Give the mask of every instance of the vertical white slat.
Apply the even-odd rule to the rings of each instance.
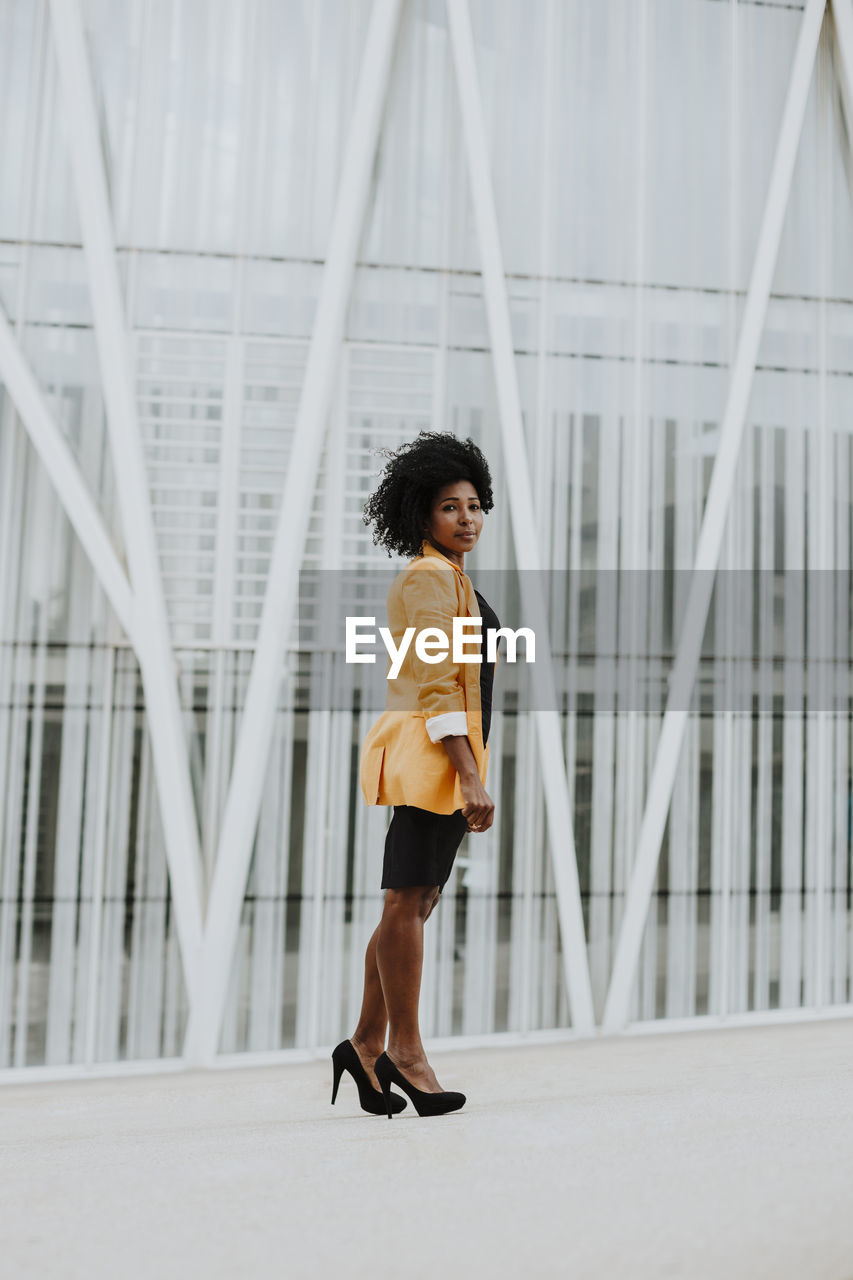
[[[347,707],[353,669],[346,666],[337,652],[328,653],[330,678],[323,685],[331,698],[329,784],[324,800],[326,809],[323,855],[326,861],[321,947],[326,969],[323,985],[324,1017],[317,1030],[322,1042],[337,1041],[346,1030],[343,1024],[345,1007],[345,967],[348,956],[347,938],[353,933],[346,921],[347,835],[350,787],[352,716]],[[321,611],[318,628],[320,645],[332,647],[336,633],[337,611],[341,606],[340,592],[330,592],[323,582],[327,574],[340,574],[343,568],[343,553],[346,529],[345,500],[349,408],[354,398],[351,393],[352,361],[346,347],[327,428],[327,440],[322,473],[326,481],[320,499],[322,536],[320,546]]]
[[[202,807],[203,819],[202,842],[207,891],[211,883],[219,831],[219,823],[227,785],[229,753],[224,740],[223,709],[226,679],[227,648],[234,638],[234,605],[240,472],[241,413],[243,398],[245,341],[233,334],[228,343],[226,359],[217,505],[212,637],[217,648],[213,658],[213,695],[210,706]]]
[[[782,889],[780,927],[781,956],[779,1004],[783,1008],[800,1006],[801,1000],[802,950],[802,914],[800,897],[802,889],[802,782],[804,765],[803,752],[803,667],[805,601],[790,590],[790,582],[802,584],[805,565],[805,535],[802,485],[805,471],[805,443],[803,429],[789,426],[785,434],[785,511],[786,515],[785,568],[790,580],[785,601],[783,678],[785,682],[783,740]]]
[[[575,412],[555,421],[556,434],[554,467],[553,518],[554,542],[551,565],[559,572],[555,589],[555,613],[563,621],[557,632],[564,636],[566,656],[564,667],[568,695],[565,701],[566,710],[562,723],[563,749],[565,753],[570,811],[576,821],[576,779],[578,764],[578,644],[580,623],[583,442],[583,419],[579,403]],[[590,876],[588,871],[586,888],[587,902],[585,921],[594,1009],[596,1004],[596,991],[592,976]],[[560,1026],[564,1022],[562,1011],[558,1016]],[[592,863],[588,847],[587,867]],[[571,1020],[568,1008],[565,1023]],[[568,991],[563,998],[568,1006]]]
[[[535,409],[528,431],[533,443],[534,491],[540,522],[537,530],[543,564],[548,566],[554,515],[550,500],[555,426],[550,388],[550,361],[547,354],[552,321],[551,288],[552,267],[553,207],[552,181],[555,169],[553,154],[554,91],[558,50],[555,0],[546,0],[544,14],[537,25],[539,40],[537,55],[544,64],[542,71],[542,100],[539,145],[541,149],[541,162],[539,167],[538,214],[538,288]],[[509,95],[500,99],[505,110],[512,110]]]
[[[553,194],[553,142],[554,100],[558,52],[556,29],[557,12],[554,0],[548,0],[537,28],[539,39],[537,54],[542,65],[541,121],[538,205],[538,293],[535,386],[535,407],[526,428],[532,459],[532,490],[538,521],[536,530],[542,566],[554,565],[550,557],[555,517],[552,504],[555,424],[548,348],[552,322]],[[549,895],[557,892],[549,856],[544,798],[537,786],[531,846],[536,852],[534,885],[537,901],[531,904],[538,919],[532,932],[533,1026],[553,1026],[556,985],[559,981],[556,965],[558,954],[558,920]],[[560,631],[552,609],[550,617],[552,645]],[[501,99],[505,111],[512,109],[509,95]],[[502,130],[502,121],[496,120],[498,135]],[[508,45],[513,37],[508,32]]]
[[[732,658],[734,625],[731,575],[737,571],[738,503],[738,476],[736,472],[725,531],[718,575],[713,643],[714,698],[711,854],[710,948],[709,969],[709,1012],[722,1016],[728,1012],[730,973],[732,845],[734,837],[734,786],[735,718],[732,708],[734,677]]]
[[[584,419],[579,406],[571,419],[569,528],[567,626],[567,646],[569,657],[567,676],[569,695],[565,731],[565,744],[570,803],[574,814],[577,764],[578,702],[578,652],[581,604],[583,475]],[[591,922],[588,933],[591,939]]]
[[[739,712],[726,722],[726,759],[724,763],[724,821],[719,833],[727,848],[723,856],[723,878],[726,883],[726,900],[719,905],[722,949],[715,957],[712,950],[709,980],[709,1011],[718,1007],[723,1014],[741,1007],[734,994],[741,969],[748,968],[748,936],[740,933],[744,927],[748,930],[749,898],[741,898],[744,854],[740,844],[739,820],[744,811],[749,814],[751,766],[746,774],[746,787],[741,770],[744,724]],[[734,370],[737,357],[739,294],[742,267],[739,251],[742,235],[742,218],[740,164],[744,126],[741,120],[739,14],[737,5],[730,6],[729,36],[730,76],[728,88],[728,139],[729,161],[727,176],[727,296],[725,300],[725,336],[729,369]],[[742,509],[744,465],[753,448],[749,426],[745,426],[729,517],[731,533],[729,569],[736,577],[751,567],[752,561],[744,556],[742,535],[751,529],[751,510],[744,515]],[[722,697],[735,699],[738,682],[736,666],[723,667],[727,688]],[[733,615],[733,594],[729,589],[729,634],[733,641],[738,619]],[[717,984],[714,977],[715,959],[723,966]],[[749,879],[749,850],[746,854],[746,884]],[[747,942],[746,964],[741,950],[742,940]],[[711,910],[713,947],[714,901],[712,897]],[[715,750],[713,765],[716,776],[718,762]]]
[[[283,1012],[285,1001],[286,981],[290,968],[287,949],[288,882],[290,858],[290,839],[292,811],[293,771],[295,717],[290,704],[279,715],[278,739],[280,743],[275,788],[278,794],[277,814],[278,818],[274,847],[276,852],[275,911],[273,938],[273,972],[270,995],[270,1042],[273,1047],[285,1047],[283,1037]],[[292,703],[292,694],[288,694],[287,703]]]
[[[39,849],[38,835],[41,795],[47,666],[49,571],[47,567],[39,569],[33,556],[30,563],[36,574],[41,598],[37,600],[34,644],[33,687],[26,783],[27,799],[22,887],[15,1030],[14,1066],[25,1066],[29,1057],[29,1033],[30,1023],[29,992],[32,975],[32,952],[36,874]],[[37,529],[44,528],[44,540],[39,550],[49,566],[52,562],[58,524],[57,512],[47,504],[47,478],[40,469],[36,474],[35,498],[33,514]]]
[[[699,734],[695,716],[688,721],[688,741],[680,759],[669,819],[669,888],[666,975],[666,1017],[690,1016],[695,1010],[697,881],[698,877],[698,804]],[[673,550],[673,643],[676,637],[686,598],[685,571],[693,562],[701,497],[697,481],[701,477],[702,459],[691,448],[694,435],[694,423],[680,416],[674,423]]]
[[[0,618],[17,619],[16,600],[21,567],[20,545],[23,536],[24,486],[29,448],[22,425],[17,419],[12,395],[4,374],[0,388],[0,447],[3,465],[0,469]],[[42,124],[47,37],[45,8],[40,4],[36,12],[29,58],[28,91],[25,113],[25,155],[35,156]],[[6,757],[8,721],[4,719],[11,711],[8,689],[15,657],[11,646],[0,645],[0,855],[2,851],[5,810]],[[20,247],[15,303],[15,335],[19,344],[23,335],[30,281],[31,247],[25,244]],[[26,177],[21,212],[23,228],[32,226],[38,177],[37,165],[30,165]]]
[[[524,839],[529,850],[524,869],[523,944],[525,948],[523,1023],[524,1030],[534,1030],[540,1028],[540,1003],[543,997],[542,946],[543,838],[547,836],[539,768],[535,768],[535,739],[530,739],[526,763],[526,817]]]
[[[613,941],[617,928],[619,907],[613,895],[618,892],[618,873],[615,868],[620,856],[615,840],[614,811],[614,771],[616,760],[615,663],[612,658],[617,648],[617,596],[619,488],[610,469],[611,458],[615,469],[619,464],[619,429],[616,415],[606,414],[600,420],[598,434],[598,482],[597,497],[598,531],[595,572],[595,666],[596,684],[593,703],[590,880],[590,962],[597,1005],[601,1009],[609,980]],[[582,476],[578,476],[577,505],[582,501]],[[576,598],[576,629],[580,624],[580,600]],[[580,558],[580,519],[576,533],[577,554]]]
[[[689,856],[693,851],[687,838],[690,792],[687,785],[694,763],[694,743],[691,724],[691,740],[680,763],[669,818],[669,894],[667,906],[665,1004],[664,1016],[669,1018],[690,1016],[692,987],[689,974],[695,974],[695,927],[691,930],[691,917],[695,912],[695,890],[691,892]]]
[[[823,941],[818,932],[818,923],[822,893],[818,888],[822,878],[817,867],[825,855],[825,847],[820,843],[825,828],[819,814],[821,799],[821,789],[818,767],[826,764],[822,744],[822,726],[818,716],[812,709],[817,699],[807,694],[807,705],[811,704],[804,717],[805,748],[804,752],[805,788],[804,851],[805,851],[802,954],[803,958],[803,980],[802,1003],[804,1007],[816,1007],[820,1004],[818,980],[818,954],[822,949]],[[816,675],[816,671],[810,670],[808,676]]]
[[[661,909],[659,892],[655,891],[647,920],[638,968],[638,1017],[642,1020],[651,1020],[657,1017],[657,996],[659,969],[659,952],[666,947],[666,927],[662,930],[659,922]],[[644,731],[639,742],[637,769],[645,759],[653,759],[660,731],[649,715],[642,715],[638,720],[638,727]],[[639,780],[642,785],[644,776],[641,772]],[[640,786],[637,795],[642,796],[643,792]],[[638,825],[642,814],[637,819]]]
[[[553,632],[552,639],[555,649],[562,649],[568,654],[568,620],[567,613],[569,588],[570,514],[573,504],[571,466],[571,452],[573,435],[571,415],[560,412],[556,407],[552,410],[547,501],[551,514],[551,542],[546,551],[545,562],[549,567],[550,604]],[[567,663],[571,659],[565,658],[563,669],[558,672],[558,684],[565,689]],[[567,768],[567,776],[571,776],[571,770]],[[549,376],[555,376],[552,367]],[[552,394],[552,400],[558,399]]]
[[[255,896],[253,923],[247,1050],[255,1051],[279,1048],[277,991],[281,984],[275,980],[280,972],[282,932],[280,925],[280,864],[287,859],[287,844],[281,842],[281,812],[287,799],[280,785],[284,745],[277,731],[273,738],[268,767],[268,774],[259,819],[257,842],[249,889]]]
[[[728,958],[730,886],[730,832],[728,820],[730,813],[730,780],[733,745],[731,714],[723,709],[726,697],[723,677],[714,683],[714,713],[712,769],[711,868],[710,928],[708,1012],[720,1016],[725,1015],[728,986]],[[723,664],[715,662],[717,670]]]
[[[81,884],[81,928],[78,958],[78,990],[77,1005],[82,1015],[75,1023],[74,1060],[90,1065],[95,1061],[104,900],[105,872],[112,760],[116,650],[109,648],[105,651],[100,707],[87,776],[87,834]]]
[[[663,711],[662,697],[658,687],[660,672],[656,655],[662,654],[664,639],[663,631],[666,481],[666,422],[657,417],[651,422],[648,434],[648,448],[650,463],[648,475],[648,543],[649,551],[646,572],[648,587],[648,625],[644,632],[646,642],[639,670],[647,690],[644,722],[643,761],[646,765],[654,759]],[[659,976],[665,989],[665,958],[670,922],[669,908],[673,899],[669,895],[666,904],[666,925],[661,938],[659,927],[648,933],[645,942],[643,985],[645,1018],[658,1017],[658,994]],[[646,768],[640,776],[641,792],[645,791]],[[672,857],[672,838],[670,834],[668,864]]]
[[[102,915],[102,950],[95,958],[98,973],[97,1026],[94,1050],[95,1061],[115,1061],[121,1058],[121,1021],[124,1010],[123,990],[126,971],[124,947],[125,901],[128,854],[131,789],[134,758],[135,707],[137,686],[137,671],[127,652],[115,655],[119,668],[115,678],[115,708],[111,738],[110,784],[107,811],[107,834],[104,870],[104,901]]]
[[[752,691],[751,659],[754,621],[753,616],[754,441],[753,430],[747,426],[738,468],[738,481],[732,513],[737,522],[737,558],[732,591],[733,698],[737,709],[733,721],[734,748],[731,829],[732,833],[730,926],[730,964],[727,1009],[733,1012],[745,1012],[749,1003],[751,834],[753,748],[751,707]]]
[[[853,934],[849,926],[847,905],[848,831],[848,808],[850,792],[850,692],[847,672],[851,645],[847,614],[847,596],[843,586],[849,581],[852,511],[850,478],[851,460],[851,435],[839,431],[834,434],[835,464],[835,563],[837,587],[835,634],[835,724],[834,850],[832,870],[834,901],[831,929],[831,984],[829,998],[832,1003],[846,1003],[848,996],[847,934]]]
[[[3,896],[0,901],[0,1065],[13,1065],[15,1016],[15,992],[18,971],[15,950],[15,935],[18,925],[18,898],[20,891],[20,840],[24,826],[24,783],[26,779],[27,751],[27,692],[29,681],[29,653],[26,645],[14,645],[14,666],[10,683],[9,752],[9,766],[6,782],[3,863]]]
[[[538,1004],[536,1015],[536,1028],[549,1029],[558,1025],[558,1012],[564,988],[560,966],[560,947],[559,924],[556,909],[554,878],[543,830],[540,840],[539,878],[541,886],[538,902],[538,913],[539,925],[535,937],[539,965]]]
[[[370,937],[380,921],[383,905],[382,892],[380,888],[385,836],[392,812],[390,808],[363,805],[360,790],[357,790],[353,882],[352,960],[349,972],[349,1025],[355,1027],[362,1001],[365,950]],[[362,708],[356,720],[356,742],[360,747],[374,717],[373,710]]]
[[[818,327],[817,421],[809,436],[809,505],[808,553],[809,585],[817,587],[816,609],[810,601],[808,633],[810,673],[807,724],[814,742],[807,754],[807,830],[813,830],[813,838],[807,841],[806,877],[807,881],[806,910],[807,925],[804,955],[808,963],[804,1004],[818,1009],[826,1003],[828,991],[828,933],[827,890],[831,883],[832,849],[832,796],[836,785],[832,717],[829,707],[830,666],[833,656],[833,601],[829,588],[834,563],[833,476],[833,437],[827,411],[828,344],[827,329],[827,298],[831,290],[828,245],[833,242],[832,203],[829,175],[832,115],[837,87],[833,81],[829,42],[825,39],[819,45],[816,82],[818,115],[817,147],[818,216],[821,220],[821,234],[817,235]]]
[[[686,997],[685,1015],[689,1016],[696,1013],[698,986],[698,942],[700,831],[701,752],[702,735],[700,719],[694,715],[687,734],[688,754],[686,760],[685,804],[687,811],[686,835],[687,863],[686,897],[688,910],[685,925],[686,943],[684,960]]]
[[[772,650],[774,643],[774,606],[775,484],[773,428],[757,427],[759,524],[758,571],[758,695],[755,854],[755,922],[753,978],[751,1004],[754,1010],[766,1010],[769,1006],[770,960],[770,913],[773,769],[772,764],[773,671]]]
[[[803,724],[805,743],[804,760],[805,786],[803,900],[803,936],[802,940],[803,980],[802,1002],[805,1007],[818,1004],[818,975],[817,970],[820,866],[823,856],[822,838],[824,826],[820,812],[821,796],[818,770],[826,768],[822,741],[819,690],[823,657],[821,632],[825,625],[822,607],[823,589],[818,577],[822,567],[816,560],[815,543],[821,541],[821,514],[816,511],[819,494],[819,431],[813,424],[806,434],[806,544],[808,551],[806,565],[806,596],[808,615],[806,626],[806,651],[804,664],[806,685]]]
[[[185,1008],[186,1002],[180,953],[173,915],[170,915],[165,941],[165,975],[163,1005],[163,1022],[161,1056],[165,1058],[175,1058],[180,1056],[183,1032],[185,1028]]]
[[[712,821],[712,881],[709,1010],[722,1015],[740,1010],[742,1004],[732,998],[735,990],[742,990],[748,953],[742,950],[742,942],[747,941],[748,900],[738,895],[748,890],[749,848],[743,849],[741,819],[744,809],[749,820],[751,761],[746,760],[747,778],[742,777],[745,757],[744,718],[737,708],[741,676],[738,660],[742,612],[741,585],[751,561],[748,539],[752,516],[746,508],[750,492],[751,436],[745,427],[747,444],[741,451],[735,474],[718,586],[715,634],[715,698],[720,719],[719,730],[715,735],[714,768],[714,805]],[[747,919],[742,918],[743,905],[747,905]]]
[[[525,908],[525,932],[528,947],[527,968],[527,1028],[538,1030],[541,1026],[544,976],[542,970],[542,928],[544,855],[546,851],[543,841],[546,834],[545,821],[544,798],[536,777],[533,773],[530,779],[530,800],[526,838],[530,850],[525,887],[526,897]],[[531,743],[531,760],[535,762],[535,745]]]
[[[126,1054],[129,1059],[143,1057],[142,1043],[144,1036],[144,966],[142,958],[143,938],[143,908],[145,897],[145,873],[150,834],[150,801],[151,783],[147,731],[143,724],[140,747],[139,777],[137,794],[136,823],[133,864],[134,878],[130,930],[130,953],[127,963],[127,1023]]]
[[[622,473],[622,539],[620,549],[620,570],[628,570],[629,600],[620,599],[620,640],[625,688],[629,698],[638,685],[637,647],[645,633],[646,593],[637,590],[637,576],[648,568],[649,434],[647,416],[647,386],[646,361],[648,356],[646,262],[648,80],[650,75],[649,42],[650,15],[647,0],[634,5],[637,76],[635,90],[634,208],[632,405],[624,421],[625,463]],[[625,854],[619,865],[625,877],[620,886],[620,923],[642,816],[645,791],[644,772],[645,711],[628,709],[620,719],[625,739],[617,755],[617,770],[622,773],[621,785],[617,774],[617,796],[624,799],[624,808],[616,829]],[[653,965],[657,936],[656,901],[646,920],[640,960],[642,976],[643,957],[651,955]],[[638,1017],[654,1016],[647,1002],[647,985],[638,982],[632,995]]]
[[[26,725],[19,693],[26,655],[24,646],[17,646],[11,641],[0,645],[0,1065],[8,1065],[11,1043],[19,849],[20,798]],[[4,396],[1,445],[5,442],[4,462],[9,466],[0,476],[3,487],[2,531],[4,540],[0,548],[0,603],[3,618],[17,618],[18,583],[21,569],[22,514],[26,498],[26,461],[28,447],[22,430],[18,427],[9,398]]]
[[[634,541],[641,535],[638,491],[643,482],[633,476],[636,468],[643,472],[639,421],[621,419],[620,426],[619,450],[622,461],[618,494],[620,525],[619,531],[618,624],[615,634],[618,657],[617,680],[613,877],[613,936],[617,934],[622,921],[630,877],[632,852],[636,844],[638,808],[642,801],[638,780],[639,753],[638,730],[639,713],[631,705],[631,677],[636,673],[636,663],[629,654],[636,641],[637,620],[635,582],[638,563],[633,552]],[[631,995],[631,1019],[639,1016],[639,985],[635,982]],[[637,395],[637,375],[635,370],[635,399]],[[635,309],[635,325],[641,314]]]
[[[13,1061],[13,1033],[15,1016],[16,948],[21,836],[24,816],[23,799],[26,776],[27,711],[30,659],[29,647],[22,644],[15,647],[14,668],[11,685],[11,713],[9,729],[9,766],[6,782],[6,802],[4,831],[2,898],[0,905],[0,1065],[11,1065]]]
[[[24,483],[27,445],[23,430],[19,427],[11,401],[4,391],[0,391],[0,453],[3,462],[0,468],[0,618],[17,619],[16,605],[21,562],[21,541],[23,537],[23,523]],[[9,735],[14,714],[11,703],[12,674],[15,662],[15,649],[11,634],[0,642],[0,851],[7,803],[11,803],[11,794],[7,790],[10,742]]]
[[[160,811],[150,758],[150,745],[145,753],[149,757],[148,784],[139,798],[145,802],[140,828],[144,833],[144,846],[139,849],[137,875],[142,879],[142,892],[139,906],[140,916],[138,924],[140,942],[138,956],[141,972],[136,978],[140,997],[139,1008],[138,1051],[141,1057],[154,1058],[162,1055],[163,1005],[167,935],[166,922],[166,899],[169,888],[164,834],[162,829],[163,817]]]
[[[228,986],[228,1006],[231,1015],[223,1023],[220,1052],[240,1052],[245,1046],[247,1035],[249,989],[249,977],[251,969],[252,940],[254,925],[254,907],[244,901],[235,947],[234,963]]]
[[[490,757],[488,782],[490,795],[498,799],[494,826],[482,836],[468,839],[468,862],[463,875],[468,888],[464,948],[465,961],[462,1021],[461,1030],[464,1036],[494,1031],[498,933],[497,928],[501,823],[503,819],[503,717],[499,710],[499,699],[496,695],[489,735]],[[496,679],[501,678],[499,666]]]
[[[229,975],[218,1048],[219,1053],[235,1053],[241,1050],[241,1028],[244,1023],[244,1005],[243,996],[246,986],[246,974],[250,964],[250,938],[252,923],[253,905],[244,900],[235,946],[231,971]]]
[[[221,722],[221,739],[220,766],[223,783],[228,774],[245,696],[247,675],[251,660],[251,651],[225,649],[224,679],[226,691]],[[219,1044],[219,1052],[238,1052],[241,992],[245,989],[245,974],[249,953],[247,941],[251,925],[251,908],[245,900],[245,893],[232,970],[228,980],[227,995]]]
[[[531,839],[531,811],[538,775],[534,742],[529,716],[520,711],[516,717],[516,732],[515,739],[516,757],[514,803],[510,963],[509,1028],[523,1033],[530,1029],[532,934],[532,899],[533,851]]]
[[[330,751],[331,713],[325,709],[311,709],[308,714],[308,750],[306,771],[305,826],[302,891],[303,899],[299,955],[299,999],[297,1011],[297,1045],[310,1049],[317,1044],[321,1013],[321,1002],[324,1011],[325,964],[322,949],[322,933],[326,876],[326,810],[324,800],[328,795]]]
[[[329,780],[326,803],[325,852],[327,868],[323,907],[323,932],[322,947],[325,969],[323,988],[324,1000],[324,1019],[322,1026],[321,1042],[340,1038],[345,1004],[345,965],[348,959],[347,935],[351,929],[344,921],[347,871],[347,822],[349,805],[352,720],[349,711],[336,709],[331,712]]]
[[[58,796],[48,985],[45,1063],[70,1062],[72,1026],[74,1018],[74,976],[76,965],[77,890],[80,852],[84,846],[83,833],[84,783],[90,715],[89,711],[90,649],[73,643],[66,652],[64,667],[65,696],[62,711],[62,728]],[[91,604],[90,595],[83,588],[90,574],[79,547],[72,547],[69,607],[69,631],[72,636],[83,634],[73,621],[78,610]]]

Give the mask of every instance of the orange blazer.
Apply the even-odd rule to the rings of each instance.
[[[395,680],[387,680],[386,709],[366,734],[360,757],[360,784],[367,805],[412,805],[432,812],[450,814],[464,805],[458,775],[439,739],[450,734],[467,734],[482,782],[486,779],[489,748],[483,745],[480,694],[480,663],[454,663],[451,656],[429,665],[416,657],[414,636]],[[407,628],[439,627],[452,643],[452,617],[481,616],[470,578],[451,561],[425,541],[421,556],[412,560],[393,582],[387,597],[388,626],[398,647]],[[467,653],[477,652],[471,640],[468,636]]]

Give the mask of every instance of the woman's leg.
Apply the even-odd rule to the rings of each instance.
[[[423,957],[423,927],[439,898],[439,886],[386,889],[384,908],[376,942],[375,954],[389,1026],[388,1055],[416,1088],[431,1092],[440,1092],[441,1088],[427,1060],[420,1036],[418,1013]]]
[[[381,924],[374,931],[366,947],[363,1002],[357,1027],[350,1039],[374,1088],[380,1088],[372,1069],[376,1059],[384,1050],[388,1019],[376,957],[377,943]]]

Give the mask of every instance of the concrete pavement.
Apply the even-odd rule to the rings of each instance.
[[[466,1091],[469,1104],[454,1116],[420,1120],[410,1108],[392,1121],[360,1112],[351,1080],[345,1075],[335,1109],[329,1106],[331,1070],[327,1061],[261,1068],[10,1086],[0,1089],[0,1271],[3,1277],[311,1277],[382,1278],[543,1277],[718,1280],[845,1280],[853,1279],[853,1022],[828,1022],[434,1054],[442,1086]]]

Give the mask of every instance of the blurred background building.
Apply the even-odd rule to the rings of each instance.
[[[0,0],[0,546],[0,1068],[180,1058],[209,973],[200,937],[218,861],[231,857],[225,803],[265,601],[282,587],[271,569],[279,524],[305,567],[387,570],[360,517],[382,462],[374,451],[436,428],[474,437],[491,460],[497,501],[468,572],[531,564],[512,522],[506,400],[483,281],[491,250],[471,192],[494,199],[506,302],[514,355],[502,365],[519,395],[538,560],[566,585],[552,603],[562,736],[595,1020],[601,1023],[662,721],[666,669],[674,652],[735,367],[753,266],[768,241],[766,210],[777,143],[798,78],[805,116],[787,130],[794,172],[776,210],[780,223],[718,564],[745,577],[747,611],[710,614],[696,703],[687,721],[623,1023],[803,1014],[851,1004],[850,573],[853,544],[853,211],[840,27],[826,11],[813,58],[797,73],[796,49],[813,3],[736,0],[451,0],[473,35],[475,107],[482,109],[490,190],[475,176],[445,0],[379,1],[330,0]],[[221,885],[221,1011],[203,1015],[218,1055],[315,1048],[350,1032],[360,1003],[363,947],[378,918],[385,811],[364,807],[355,775],[366,710],[311,703],[311,677],[331,678],[322,635],[288,618],[271,686],[271,745],[245,760],[261,786],[258,818],[234,808],[249,874],[235,863]],[[533,718],[503,699],[491,733],[495,829],[468,844],[427,933],[422,1027],[431,1038],[572,1028],[558,900],[552,848]],[[643,619],[646,703],[626,705],[583,678],[585,653],[620,653],[620,634],[596,625],[595,574],[650,570]],[[289,466],[302,464],[296,426],[312,344],[326,357],[317,472],[305,467],[305,511],[282,504]],[[781,630],[789,680],[725,661],[725,631],[746,625],[751,641]],[[790,574],[834,570],[825,626],[784,588]],[[362,196],[341,209],[344,162],[361,147]],[[358,95],[363,65],[379,99],[375,146]],[[344,330],[324,336],[320,288],[336,291]],[[329,252],[347,222],[356,255],[351,279]],[[834,697],[814,695],[810,671],[831,670]],[[650,588],[681,569],[666,601]]]

